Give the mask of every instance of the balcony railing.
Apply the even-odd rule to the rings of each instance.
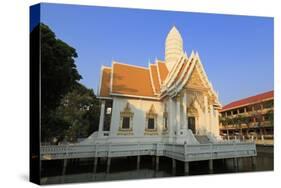
[[[269,122],[271,121],[265,121],[261,122],[252,122],[247,125],[247,124],[236,125],[232,124],[228,125],[221,125],[219,126],[221,130],[222,129],[238,129],[251,128],[266,127],[273,127],[273,125]]]
[[[186,145],[172,144],[166,143],[110,143],[104,144],[82,145],[73,145],[51,146],[41,146],[41,160],[65,159],[70,158],[76,158],[99,157],[115,157],[128,156],[147,155],[151,155],[164,156],[183,161],[195,161],[213,159],[229,158],[233,157],[237,157],[256,156],[256,145],[251,142],[220,142],[222,143],[210,144]]]

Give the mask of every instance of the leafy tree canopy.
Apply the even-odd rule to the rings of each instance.
[[[40,64],[41,86],[41,140],[45,140],[49,139],[53,135],[58,135],[68,126],[68,122],[57,116],[56,115],[55,111],[64,95],[70,91],[78,81],[82,78],[78,72],[76,68],[75,61],[77,54],[75,49],[56,37],[54,32],[46,25],[40,22],[33,30],[30,35],[31,41],[32,41],[31,45],[37,41],[37,33],[39,33],[40,50],[41,60]],[[36,63],[35,60],[31,62]]]
[[[57,116],[62,117],[64,121],[68,122],[69,126],[64,134],[66,140],[71,141],[76,141],[80,137],[86,137],[94,131],[98,130],[99,118],[99,101],[97,100],[93,90],[87,88],[81,84],[76,84],[72,91],[65,95],[56,111]]]
[[[78,82],[82,78],[77,69],[75,63],[75,58],[77,58],[77,54],[75,49],[56,37],[55,33],[45,24],[41,23],[31,32],[31,39],[35,39],[39,36],[35,34],[40,32],[41,62],[41,111],[41,140],[49,142],[55,140],[59,141],[64,140],[71,141],[75,141],[80,137],[85,137],[98,129],[100,107],[93,90],[87,88]],[[36,42],[36,40],[32,40],[32,42]]]
[[[61,40],[57,39],[53,31],[45,24],[41,23],[38,27],[40,27],[41,51],[41,89],[42,109],[45,114],[49,114],[50,110],[54,110],[59,104],[64,95],[69,92],[76,83],[82,78],[76,69],[75,60],[74,60],[77,56],[76,50]]]

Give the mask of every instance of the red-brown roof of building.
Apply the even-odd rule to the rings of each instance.
[[[264,93],[263,93],[253,96],[249,97],[239,100],[232,102],[226,105],[222,108],[221,112],[224,111],[239,107],[249,105],[247,104],[252,104],[265,100],[272,98],[273,98],[274,94],[274,91],[269,91]]]

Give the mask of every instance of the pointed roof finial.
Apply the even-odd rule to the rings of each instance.
[[[177,26],[173,26],[171,30],[169,32],[167,36],[167,37],[166,41],[169,37],[169,36],[173,38],[175,37],[180,39],[181,41],[182,39],[181,34],[180,33],[176,27]]]
[[[180,57],[183,53],[183,41],[181,35],[178,30],[174,25],[169,32],[166,38],[165,45],[165,61],[168,63],[166,64],[169,70],[170,70]]]

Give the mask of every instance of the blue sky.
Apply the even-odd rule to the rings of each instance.
[[[41,22],[45,23],[55,32],[56,36],[76,49],[78,56],[76,63],[79,72],[83,78],[81,82],[89,88],[93,88],[95,92],[99,81],[100,67],[103,65],[110,66],[113,59],[122,62],[142,66],[147,66],[149,61],[153,62],[155,58],[164,59],[164,49],[165,39],[167,34],[173,25],[177,27],[181,34],[184,42],[184,48],[188,55],[194,50],[199,52],[201,60],[208,76],[214,87],[219,93],[219,98],[223,105],[235,100],[273,89],[274,84],[273,35],[273,18],[263,17],[240,16],[164,11],[112,8],[72,5],[46,4],[42,4],[41,9]]]

